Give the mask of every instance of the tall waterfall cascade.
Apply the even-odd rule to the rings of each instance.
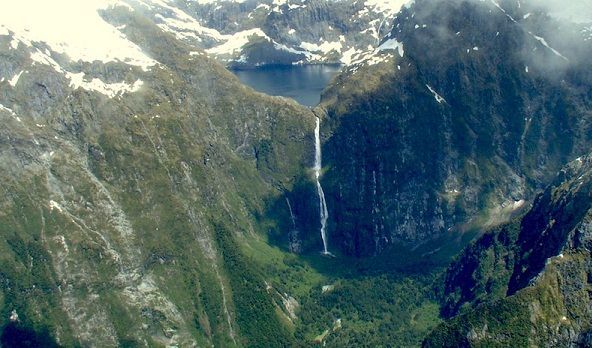
[[[320,119],[319,117],[316,118],[315,139],[315,163],[313,168],[315,176],[316,183],[319,199],[320,215],[321,229],[320,231],[323,244],[323,248],[322,255],[332,255],[328,250],[328,246],[326,233],[327,221],[329,216],[326,202],[324,192],[321,185],[320,181],[320,177],[322,165],[321,143],[320,138]]]
[[[289,211],[292,223],[293,228],[295,231],[296,227],[296,222],[295,217],[293,212],[292,207],[288,198],[289,197],[285,197],[286,201]]]

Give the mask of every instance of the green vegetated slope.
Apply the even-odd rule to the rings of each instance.
[[[591,236],[590,225],[592,197],[592,158],[588,155],[573,162],[563,169],[550,187],[536,199],[531,210],[522,218],[484,236],[464,251],[448,270],[445,285],[443,314],[449,316],[460,314],[437,327],[424,342],[424,347],[454,347],[463,346],[486,347],[529,346],[567,347],[572,346],[590,346],[592,337],[592,304],[589,297],[592,292],[592,281]]]
[[[309,165],[314,119],[311,112],[293,102],[262,96],[240,85],[234,77],[217,64],[201,56],[189,56],[190,49],[139,16],[117,7],[109,16],[109,21],[127,21],[128,35],[162,64],[145,71],[116,62],[97,67],[90,64],[78,66],[90,76],[145,81],[140,91],[110,98],[95,92],[70,88],[68,80],[49,66],[32,63],[29,48],[21,44],[18,50],[9,49],[11,36],[1,36],[2,58],[8,76],[27,69],[14,88],[2,80],[2,103],[13,111],[2,110],[1,150],[0,277],[0,323],[10,342],[12,328],[50,334],[62,346],[165,346],[252,346],[256,344],[281,347],[293,341],[284,314],[265,290],[265,277],[260,264],[249,260],[243,254],[250,241],[264,240],[267,231],[262,223],[269,202],[288,190]],[[78,64],[62,60],[63,66],[74,70]],[[19,321],[9,320],[13,312]],[[263,250],[272,248],[261,242]]]
[[[314,113],[285,99],[266,97],[245,87],[218,64],[199,54],[188,54],[193,49],[164,33],[140,14],[118,6],[102,14],[111,24],[125,25],[124,33],[160,63],[147,71],[121,63],[74,63],[54,52],[52,57],[64,70],[85,72],[89,80],[96,77],[106,81],[144,81],[140,91],[109,97],[93,91],[71,88],[68,79],[50,65],[33,63],[31,55],[38,47],[11,48],[12,35],[0,36],[0,72],[8,77],[24,71],[15,87],[3,79],[1,87],[0,173],[2,187],[0,221],[0,340],[6,348],[27,344],[52,346],[258,346],[267,347],[340,345],[368,341],[418,345],[427,331],[438,323],[436,306],[429,285],[430,274],[408,279],[400,270],[373,272],[371,262],[351,268],[357,261],[317,256],[320,239],[318,232],[318,198],[309,174],[314,155]],[[288,239],[292,226],[286,198],[308,209],[307,237],[310,257],[288,253]],[[334,285],[334,290],[321,294],[323,285]]]
[[[575,236],[573,251],[564,251],[564,258],[554,258],[534,287],[522,288],[560,248],[564,229],[526,233],[518,220],[501,227],[461,255],[464,264],[450,266],[442,294],[438,286],[449,257],[482,228],[522,212],[515,201],[527,197],[563,162],[588,145],[588,99],[580,93],[589,79],[577,67],[567,71],[566,84],[556,84],[539,72],[533,78],[524,74],[523,60],[510,54],[521,47],[517,42],[488,61],[485,56],[523,33],[503,16],[465,2],[417,2],[416,7],[426,6],[426,12],[403,12],[399,19],[406,49],[404,57],[351,67],[326,93],[323,107],[313,111],[281,98],[266,97],[240,85],[233,76],[198,51],[163,32],[143,14],[119,6],[102,14],[112,25],[124,26],[124,34],[160,63],[147,71],[121,63],[76,63],[54,52],[50,55],[64,68],[108,81],[145,82],[139,91],[111,97],[82,89],[72,90],[68,79],[50,65],[32,63],[33,48],[22,45],[12,49],[11,36],[0,36],[0,73],[8,77],[24,71],[16,85],[0,81],[1,122],[0,135],[0,319],[2,345],[9,347],[29,342],[51,346],[161,346],[272,347],[417,346],[445,318],[464,313],[436,328],[425,344],[492,342],[529,342],[532,316],[537,334],[561,341],[573,330],[585,341],[587,307],[581,307],[588,287],[582,282],[587,257]],[[311,179],[316,115],[323,119],[323,181],[330,206],[330,248],[338,257],[321,257],[316,189]],[[457,41],[445,38],[438,45],[451,47],[441,65],[420,49],[426,38],[438,43],[432,31],[410,33],[414,26],[436,20],[431,12],[450,13],[448,26],[474,28],[474,36]],[[484,18],[504,29],[501,43],[489,43],[492,28],[478,32]],[[542,119],[530,132],[521,122],[531,102]],[[551,239],[556,247],[539,254],[528,248],[539,243],[538,236]],[[474,38],[480,45],[478,58],[459,55]],[[458,230],[441,231],[473,214],[479,217]],[[562,281],[564,269],[576,275],[567,289]],[[443,94],[447,103],[438,103],[426,84]],[[573,135],[573,145],[557,141],[559,134]],[[545,103],[533,96],[538,94],[559,96]],[[555,198],[537,201],[538,206],[555,206]],[[481,325],[488,314],[499,317],[486,326]],[[520,290],[513,297],[504,297],[509,288]],[[473,82],[481,74],[491,80]],[[554,211],[536,210],[555,218]],[[519,104],[505,105],[507,97]],[[494,96],[481,97],[490,88]],[[559,324],[561,335],[552,334]]]

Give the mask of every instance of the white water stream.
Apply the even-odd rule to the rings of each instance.
[[[320,181],[320,177],[322,165],[321,147],[320,136],[320,118],[316,117],[315,140],[315,159],[314,170],[316,182],[317,189],[319,198],[320,212],[321,231],[321,236],[323,244],[323,249],[322,254],[327,255],[332,255],[328,250],[328,245],[327,240],[326,231],[328,216],[328,211],[323,190]]]
[[[296,224],[295,217],[293,213],[291,205],[289,200],[287,196],[285,199],[286,199],[287,205],[289,209],[289,211],[291,218],[293,229],[296,230]]]

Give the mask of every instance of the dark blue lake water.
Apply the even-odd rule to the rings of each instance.
[[[308,106],[316,106],[320,100],[320,95],[323,90],[331,80],[342,68],[337,65],[298,65],[296,66],[268,66],[250,70],[234,70],[233,73],[239,78],[241,82],[251,87],[256,90],[270,95],[287,97],[295,99],[298,103]]]

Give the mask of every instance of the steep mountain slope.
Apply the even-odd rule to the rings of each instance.
[[[498,2],[460,1],[419,1],[396,16],[393,30],[375,53],[363,62],[350,66],[324,94],[323,149],[326,171],[322,179],[329,207],[329,238],[335,247],[354,255],[375,255],[392,246],[403,244],[408,248],[423,245],[432,250],[442,247],[442,239],[452,239],[457,232],[463,233],[504,221],[533,196],[533,192],[544,187],[563,164],[586,151],[590,145],[591,97],[592,71],[588,62],[592,47],[582,24],[560,21],[528,2]]]
[[[537,198],[532,208],[523,218],[485,236],[468,248],[448,270],[445,286],[445,315],[455,314],[463,304],[463,314],[438,327],[424,342],[425,347],[492,346],[518,346],[571,347],[592,345],[592,253],[592,232],[590,225],[592,214],[592,156],[586,156],[571,163],[563,169],[548,189]]]
[[[201,3],[167,0],[58,1],[44,2],[18,0],[0,11],[0,233],[0,346],[22,346],[24,341],[51,346],[263,346],[415,346],[441,321],[433,285],[444,259],[435,251],[459,233],[495,224],[523,212],[534,192],[549,181],[551,171],[589,147],[590,89],[589,36],[586,26],[561,24],[573,40],[560,41],[543,23],[555,23],[538,10],[490,2],[420,1],[398,14],[391,36],[353,62],[326,93],[323,107],[311,110],[285,99],[263,96],[242,85],[205,51],[251,37],[260,19],[247,20],[257,2],[237,1]],[[570,232],[588,219],[586,184],[578,190],[579,178],[588,183],[588,157],[566,170],[566,184],[536,201],[525,233],[514,224],[501,226],[494,238],[481,240],[464,268],[450,267],[443,313],[450,316],[490,299],[489,292],[502,299],[507,292],[544,299],[530,308],[521,300],[500,300],[509,321],[501,324],[520,344],[527,312],[536,314],[535,331],[544,335],[559,322],[571,321],[552,342],[585,341],[589,313],[585,296],[589,284],[588,236]],[[330,37],[328,30],[364,30],[366,19],[377,30],[360,36],[361,42],[382,32],[380,21],[399,9],[369,13],[395,2],[373,1],[342,3],[275,1],[259,8],[268,34],[281,37],[294,28],[295,45]],[[314,170],[317,115],[321,119],[324,168],[317,168],[329,203],[329,250],[337,256],[321,255],[319,200]],[[467,337],[461,316],[436,330],[426,344]],[[200,8],[209,13],[219,6],[221,19],[204,25]],[[479,250],[492,254],[496,272],[487,274]],[[368,18],[342,24],[342,15],[368,14]],[[555,274],[570,275],[568,288],[555,282]],[[490,337],[481,324],[470,337]],[[544,267],[551,277],[532,278]],[[335,59],[322,50],[315,53],[323,60]],[[563,251],[564,255],[547,264],[546,258]],[[396,254],[384,251],[405,244]],[[523,288],[540,280],[541,287]],[[371,258],[348,257],[381,254]]]
[[[3,10],[0,32],[0,183],[0,326],[3,345],[22,335],[49,335],[62,346],[286,346],[293,340],[288,312],[280,298],[272,292],[258,262],[245,255],[245,248],[271,253],[262,239],[275,222],[266,218],[267,203],[291,187],[312,161],[314,116],[310,111],[284,99],[262,96],[241,85],[223,67],[199,54],[190,54],[194,49],[162,30],[137,8],[120,1],[109,5],[102,2],[74,3],[60,0],[47,5],[38,23],[24,21],[26,3]],[[49,30],[51,22],[61,25]],[[71,27],[82,22],[90,26]]]

